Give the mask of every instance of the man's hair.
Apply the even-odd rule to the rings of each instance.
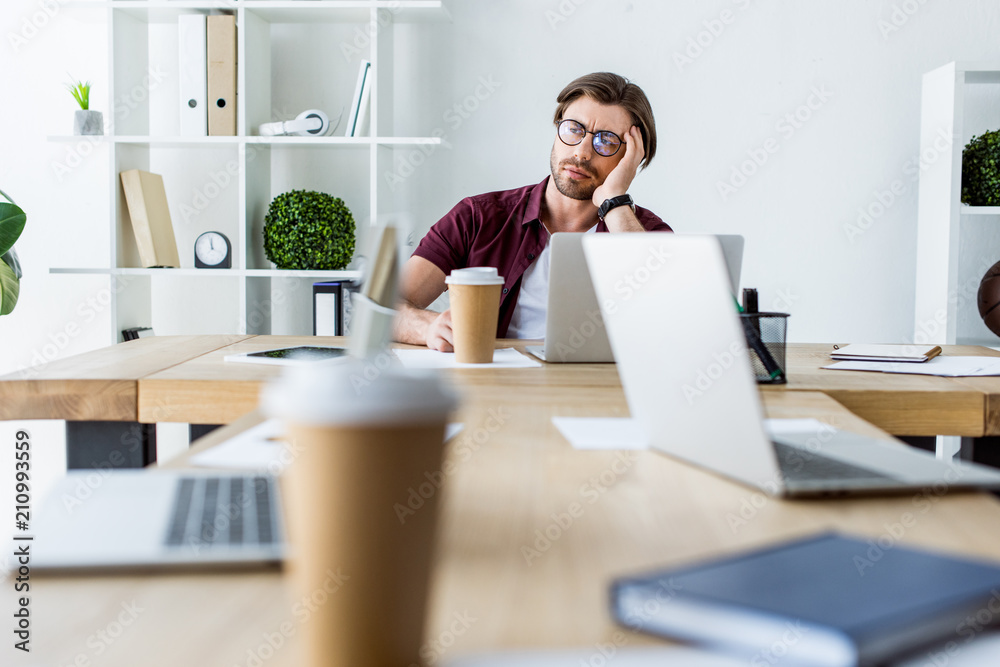
[[[656,150],[656,134],[654,118],[649,100],[640,87],[621,76],[610,72],[598,72],[579,77],[567,85],[557,96],[557,106],[554,116],[554,123],[558,124],[562,120],[566,108],[574,101],[584,95],[602,104],[622,106],[630,115],[633,124],[639,128],[646,153],[640,167],[644,169],[652,159]]]

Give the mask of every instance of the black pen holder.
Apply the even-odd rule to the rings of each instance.
[[[747,343],[752,370],[758,384],[783,384],[787,382],[786,373],[786,351],[787,313],[768,312],[741,313],[740,317]]]

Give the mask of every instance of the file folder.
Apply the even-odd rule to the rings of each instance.
[[[370,96],[371,82],[371,67],[369,61],[361,61],[355,90],[345,132],[346,137],[360,136],[365,126],[365,119],[368,108],[368,101]]]
[[[237,50],[235,17],[230,15],[215,15],[207,17],[207,50],[208,134],[212,136],[236,136],[236,80]]]
[[[178,18],[179,52],[179,86],[180,136],[206,136],[208,132],[207,95],[207,55],[206,16],[201,14],[182,14]]]
[[[344,327],[343,284],[339,282],[315,282],[313,286],[313,335],[322,336],[344,336]]]

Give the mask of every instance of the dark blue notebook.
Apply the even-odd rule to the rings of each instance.
[[[614,581],[610,599],[616,620],[632,629],[705,645],[771,664],[778,657],[786,664],[845,666],[877,664],[928,643],[958,637],[962,623],[1000,596],[1000,566],[900,546],[892,540],[855,539],[835,534],[822,535],[705,563]]]

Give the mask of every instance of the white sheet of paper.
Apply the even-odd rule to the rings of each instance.
[[[564,437],[577,450],[635,450],[649,448],[648,440],[636,422],[630,418],[553,417],[552,422]],[[769,434],[775,436],[796,433],[831,433],[834,429],[829,425],[814,418],[778,419],[763,419],[763,428]]]
[[[495,350],[492,363],[482,364],[461,364],[455,361],[455,354],[429,350],[397,349],[393,351],[405,367],[413,369],[482,368],[527,368],[540,367],[542,364],[519,352],[514,348],[502,348]]]
[[[280,456],[283,445],[281,439],[283,432],[282,423],[276,419],[268,419],[205,451],[192,456],[191,463],[198,466],[231,468],[257,470],[266,470],[273,465],[277,466],[276,473],[282,466]]]
[[[590,450],[612,449],[617,450],[648,449],[648,441],[636,422],[630,418],[603,418],[553,417],[552,422],[560,432],[571,444],[575,449]]]
[[[192,457],[191,462],[196,466],[260,470],[278,473],[286,465],[282,460],[283,443],[281,439],[283,435],[282,423],[277,419],[268,419],[213,447]],[[450,440],[464,429],[464,423],[451,423],[446,426],[445,441]]]
[[[814,418],[794,418],[786,419],[771,418],[763,420],[763,425],[765,432],[772,436],[778,436],[792,434],[831,434],[837,430],[832,426]]]
[[[922,363],[867,362],[855,361],[842,361],[823,367],[824,369],[839,370],[874,371],[890,373],[927,375],[949,377],[1000,376],[1000,357],[968,356],[939,356]]]

